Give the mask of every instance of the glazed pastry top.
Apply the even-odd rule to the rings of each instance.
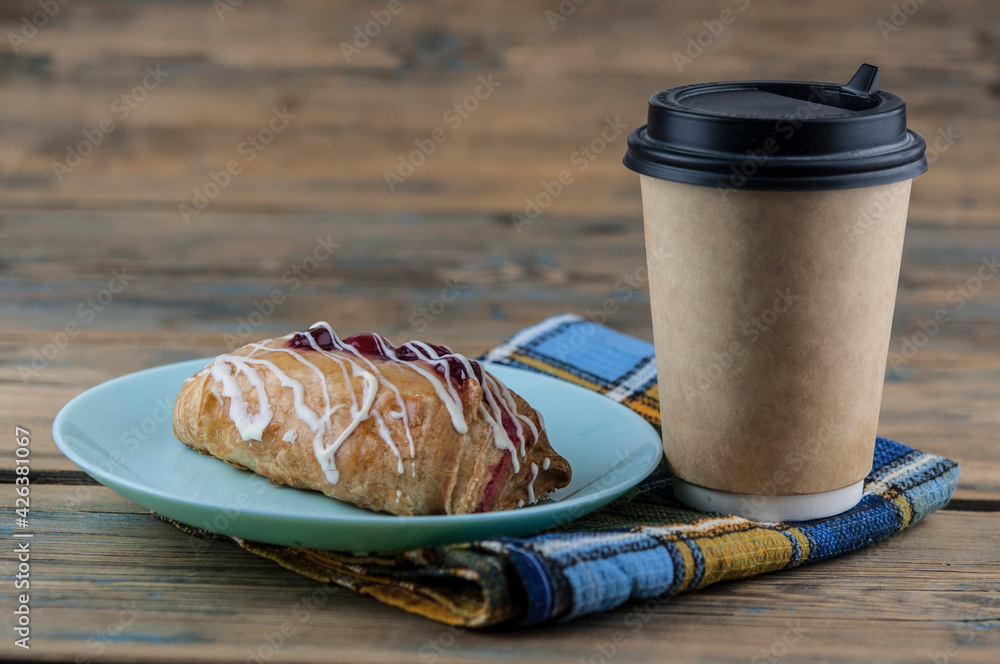
[[[400,448],[405,445],[409,451],[408,459],[415,460],[416,452],[403,393],[430,389],[446,408],[456,433],[467,433],[466,409],[470,404],[469,393],[482,391],[477,414],[493,429],[495,446],[509,452],[514,472],[518,472],[528,446],[538,441],[540,432],[530,417],[520,413],[514,396],[504,384],[485,370],[482,364],[442,346],[413,340],[395,347],[381,335],[366,333],[340,339],[328,324],[320,321],[304,332],[245,346],[231,354],[220,355],[198,375],[209,372],[215,384],[213,392],[220,402],[229,398],[228,415],[243,441],[259,441],[275,416],[274,407],[269,401],[260,371],[270,372],[282,387],[292,391],[294,413],[311,430],[313,452],[328,482],[335,485],[339,478],[335,454],[361,423],[371,419],[381,439],[397,459],[397,473],[406,472]],[[350,388],[349,401],[333,398],[324,372],[314,362],[317,353],[336,364]],[[307,374],[315,374],[318,396],[296,379],[263,356],[276,352],[288,354]],[[334,414],[347,407],[351,420],[332,442],[327,441]],[[295,431],[287,431],[281,440],[289,444],[301,444]],[[237,379],[240,375],[256,397],[255,403]],[[401,420],[402,427],[387,427],[387,419]],[[532,481],[539,473],[532,463]],[[542,428],[545,424],[535,410]],[[529,485],[529,503],[533,499]],[[411,462],[411,475],[416,470]]]

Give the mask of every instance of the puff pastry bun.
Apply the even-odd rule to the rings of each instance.
[[[315,490],[363,508],[400,515],[461,514],[511,509],[536,502],[571,481],[570,463],[551,449],[540,414],[484,369],[483,365],[441,346],[414,341],[395,347],[380,335],[360,334],[340,340],[327,323],[318,323],[307,331],[251,344],[219,357],[183,385],[174,408],[175,437],[190,447],[292,487]]]

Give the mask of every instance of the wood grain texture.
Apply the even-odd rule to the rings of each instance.
[[[566,168],[577,180],[549,209],[556,214],[639,215],[637,181],[620,163],[625,141],[621,135],[581,171],[571,160],[573,153],[599,136],[606,118],[618,118],[631,129],[644,121],[646,98],[658,89],[696,81],[756,78],[846,81],[863,59],[883,67],[882,85],[907,99],[911,125],[933,141],[946,131],[932,170],[913,187],[913,219],[940,224],[995,224],[1000,197],[992,177],[1000,134],[1000,6],[990,0],[958,0],[924,4],[895,31],[881,30],[879,21],[892,23],[893,2],[800,3],[717,0],[696,3],[588,2],[553,28],[546,16],[558,2],[459,3],[442,0],[402,4],[402,10],[349,62],[342,50],[380,7],[364,2],[246,2],[220,18],[210,2],[114,2],[106,0],[66,8],[36,36],[0,62],[5,92],[0,191],[9,204],[26,207],[117,207],[174,211],[232,159],[244,169],[210,205],[215,210],[514,212]],[[383,177],[439,128],[447,139],[392,193]],[[287,108],[296,118],[247,164],[239,144],[266,126],[274,107]],[[71,173],[56,176],[53,167],[106,117],[115,127]],[[688,64],[674,62],[726,8],[734,12],[732,22]],[[445,115],[475,92],[480,76],[492,77],[500,86],[464,118]],[[166,76],[153,89],[121,102],[157,65]],[[8,28],[20,19],[11,11]]]
[[[408,2],[349,62],[342,49],[386,2],[247,0],[220,16],[211,2],[97,0],[64,4],[46,27],[16,48],[9,38],[40,6],[32,0],[0,4],[0,315],[0,492],[11,497],[13,426],[30,428],[33,470],[32,657],[56,661],[152,661],[455,662],[511,660],[564,662],[996,662],[1000,649],[1000,451],[1000,279],[979,271],[1000,253],[1000,5],[990,0],[931,1],[896,17],[892,0],[836,2],[586,2],[551,27],[559,2]],[[846,81],[862,60],[882,66],[882,86],[907,99],[910,125],[928,138],[933,165],[913,186],[879,433],[962,462],[960,487],[951,506],[881,545],[837,560],[537,629],[466,632],[429,622],[345,591],[322,587],[221,542],[204,546],[103,487],[89,483],[57,449],[50,434],[53,417],[68,400],[93,385],[135,370],[223,352],[230,343],[282,334],[324,318],[343,331],[375,330],[394,338],[421,336],[476,355],[523,327],[561,311],[575,312],[646,340],[651,338],[638,181],[621,163],[625,132],[598,140],[608,123],[633,128],[644,121],[646,97],[664,87],[705,80],[776,78]],[[566,169],[574,179],[520,234],[510,220]],[[9,636],[13,557],[0,555],[1,658],[19,656]],[[728,8],[735,19],[682,69],[673,61]],[[435,134],[445,139],[391,191],[384,177]],[[231,160],[240,170],[187,222],[178,208],[218,179]],[[276,110],[289,120],[261,150],[242,143],[267,127]],[[78,164],[67,157],[98,139]],[[443,308],[442,291],[458,295]]]
[[[844,558],[737,583],[726,583],[668,601],[633,603],[615,611],[541,629],[496,629],[479,632],[450,628],[383,607],[372,600],[335,588],[326,588],[251,556],[229,543],[203,543],[150,516],[103,487],[44,487],[34,489],[45,508],[37,513],[38,577],[36,613],[40,651],[71,656],[81,653],[119,661],[142,654],[209,661],[246,660],[248,654],[282,638],[279,661],[374,662],[462,662],[499,657],[551,661],[584,661],[615,648],[615,661],[634,662],[679,660],[745,662],[764,652],[760,661],[786,653],[791,661],[872,661],[901,662],[926,661],[939,652],[951,652],[952,661],[993,662],[1000,643],[1000,624],[996,515],[947,511],[875,547]],[[961,538],[966,544],[956,557],[953,542]]]

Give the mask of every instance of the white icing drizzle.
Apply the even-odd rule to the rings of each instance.
[[[247,357],[252,357],[257,351],[274,351],[287,353],[312,370],[318,378],[323,388],[322,393],[324,401],[324,412],[321,417],[305,404],[304,393],[301,384],[285,376],[293,392],[293,402],[296,412],[306,423],[314,434],[312,442],[315,456],[327,480],[335,484],[339,477],[332,459],[325,458],[323,454],[323,439],[326,428],[333,413],[342,408],[343,404],[338,405],[337,409],[331,409],[328,388],[325,376],[321,370],[296,351],[285,348],[275,348],[256,343],[247,345],[252,349]]]
[[[524,500],[520,499],[519,499],[517,503],[517,507],[520,508],[524,506]]]
[[[528,494],[528,504],[535,504],[537,501],[534,490],[533,485],[539,474],[537,466],[533,461],[530,466],[532,476],[529,481],[527,486]]]
[[[280,369],[273,362],[248,355],[246,358],[241,358],[247,365],[258,365],[266,367],[277,378],[282,387],[290,388],[293,393],[293,403],[296,415],[308,425],[314,431],[322,426],[323,417],[305,403],[305,390],[300,382],[291,378]],[[339,405],[331,411],[337,411],[343,405]]]
[[[334,484],[339,480],[339,473],[336,468],[335,453],[361,422],[368,418],[377,392],[378,382],[376,377],[349,359],[333,355],[322,350],[311,341],[316,350],[334,359],[342,370],[346,383],[352,386],[350,392],[352,400],[350,408],[352,421],[331,445],[323,446],[325,432],[330,423],[330,417],[345,404],[331,406],[328,386],[323,371],[292,348],[273,348],[260,344],[249,344],[253,349],[251,356],[259,350],[278,351],[290,354],[313,371],[320,378],[326,411],[320,416],[305,404],[304,390],[300,382],[290,378],[271,362],[260,359],[251,361],[266,363],[279,379],[283,387],[290,387],[293,391],[295,413],[310,427],[314,434],[313,446],[315,455],[328,481]],[[380,435],[389,445],[398,458],[399,452],[383,422],[379,430]],[[362,378],[362,403],[358,403],[351,378]],[[402,472],[401,459],[398,472]],[[351,370],[348,374],[348,364]]]
[[[376,422],[381,436],[393,452],[397,459],[397,470],[398,474],[403,474],[404,468],[401,454],[398,448],[393,441],[391,433],[385,423],[381,414],[376,410],[371,413]]]
[[[479,409],[479,413],[488,424],[492,427],[494,434],[494,441],[497,448],[510,451],[513,470],[516,475],[520,470],[517,449],[504,429],[503,425],[494,418],[484,404],[480,402]]]
[[[523,458],[526,454],[526,439],[524,434],[524,430],[520,423],[523,422],[527,424],[532,433],[532,441],[537,442],[539,435],[539,430],[530,418],[520,414],[517,408],[517,404],[512,393],[506,385],[488,373],[484,375],[489,384],[491,392],[498,389],[504,401],[504,405],[515,423],[517,433],[520,443],[520,453]]]
[[[434,388],[436,393],[448,410],[454,427],[458,433],[463,434],[467,433],[468,427],[464,417],[463,404],[460,396],[451,381],[450,368],[447,363],[435,362],[441,358],[435,351],[422,342],[412,341],[409,345],[418,359],[443,368],[445,374],[442,379],[435,371],[426,369],[415,363],[409,363],[411,367],[428,380]],[[381,353],[391,359],[399,361],[396,350],[386,345],[381,337],[375,337]],[[327,329],[335,340],[340,341],[326,323],[318,323]]]
[[[282,387],[292,390],[294,411],[313,433],[312,445],[315,456],[328,481],[335,484],[339,478],[334,456],[362,422],[372,418],[379,435],[397,459],[397,473],[404,473],[402,454],[384,417],[401,421],[411,456],[411,474],[415,476],[415,447],[405,403],[400,391],[378,368],[378,364],[350,344],[342,342],[326,322],[318,322],[309,329],[324,328],[330,335],[334,351],[321,348],[311,332],[302,333],[309,341],[310,349],[335,362],[340,368],[351,399],[350,404],[333,404],[324,372],[299,351],[286,345],[247,344],[251,351],[245,355],[221,355],[206,370],[221,387],[221,395],[214,385],[209,389],[222,404],[224,396],[230,399],[229,416],[244,441],[260,440],[274,415],[259,368],[270,372]],[[510,452],[514,474],[520,471],[519,457],[526,457],[525,424],[537,443],[540,428],[531,419],[519,413],[514,395],[504,384],[486,372],[480,364],[445,348],[414,341],[397,348],[378,335],[369,335],[382,357],[405,364],[427,380],[448,411],[456,432],[463,434],[468,432],[462,399],[452,380],[452,362],[456,361],[464,368],[466,376],[478,379],[484,396],[478,407],[479,414],[492,429],[496,448]],[[301,382],[292,378],[271,361],[255,356],[259,351],[288,353],[316,376],[321,387],[322,407],[315,411],[306,400],[306,390]],[[349,409],[351,421],[328,446],[325,436],[332,426],[332,416],[344,407]],[[397,409],[383,413],[373,408],[380,386],[394,393]],[[257,412],[253,414],[237,379],[239,373],[257,394]],[[539,473],[535,463],[531,465],[533,475],[528,486],[529,503],[535,503],[533,483]],[[504,414],[514,423],[516,444],[504,427]],[[295,430],[287,430],[281,439],[294,445],[299,437]],[[274,341],[283,342],[297,335],[293,333]],[[410,351],[402,359],[396,353],[401,350]],[[360,400],[355,387],[358,382],[360,386]],[[403,494],[397,489],[397,504]],[[455,382],[465,378],[459,373]]]
[[[400,501],[402,495],[402,491],[397,489],[396,494],[396,501],[397,505]]]
[[[463,366],[467,375],[476,377],[480,382],[482,388],[484,401],[488,404],[489,410],[488,415],[480,403],[480,412],[494,430],[494,442],[497,448],[511,451],[512,464],[515,473],[519,472],[520,465],[517,458],[518,451],[521,457],[526,456],[526,442],[523,428],[520,422],[526,420],[534,434],[533,440],[537,441],[538,432],[531,421],[518,413],[516,403],[510,390],[501,382],[487,372],[477,362],[475,368],[469,359],[460,355],[453,355]],[[520,445],[519,451],[503,425],[504,410],[509,415],[515,426],[515,433]],[[411,342],[411,346],[418,345],[424,350],[429,361],[439,360],[440,356],[435,350],[422,342]],[[450,368],[447,362],[441,363],[445,371],[445,378],[450,386]],[[495,396],[499,392],[501,396],[500,402]]]
[[[489,406],[492,418],[502,425],[503,419],[503,410],[500,403],[495,396],[498,381],[489,374],[483,371],[484,385],[483,383],[484,400]],[[524,457],[526,453],[524,431],[518,418],[513,416],[517,407],[511,408],[511,403],[501,394],[504,407],[510,414],[515,426],[516,436],[520,444],[519,456]],[[514,449],[514,444],[505,428],[501,426],[502,432],[497,434],[495,442],[499,449]],[[512,455],[516,455],[517,451],[512,451]],[[503,439],[501,442],[501,434]]]
[[[355,397],[352,404],[351,409],[353,420],[344,430],[333,443],[323,451],[332,458],[337,450],[362,421],[368,418],[377,392],[378,382],[374,375],[364,370],[360,370],[360,375],[364,381],[362,396],[364,402],[359,408]],[[355,371],[354,376],[359,376],[357,365],[354,365]]]
[[[260,376],[243,357],[232,355],[224,355],[214,359],[210,375],[222,385],[221,395],[230,398],[229,415],[241,437],[245,441],[262,439],[263,432],[273,417],[273,412],[268,401],[263,381]],[[233,371],[243,374],[257,394],[258,410],[257,414],[251,414],[247,403]],[[230,372],[229,365],[234,370]]]
[[[374,363],[349,345],[345,345],[345,350],[350,350],[360,359],[367,364],[379,381],[379,384],[388,388],[394,393],[399,410],[391,412],[388,415],[394,419],[402,420],[402,424],[405,431],[410,452],[411,464],[411,476],[415,477],[415,443],[410,429],[408,416],[405,403],[399,390],[393,383],[387,380]],[[399,457],[398,449],[392,441],[390,432],[383,422],[379,432],[383,438]],[[337,335],[327,323],[320,323],[316,324],[325,327],[333,339]],[[337,359],[328,351],[318,348],[316,349],[325,355]],[[311,344],[314,348],[318,347],[313,339]]]
[[[248,357],[252,357],[257,351],[282,352],[288,354],[312,370],[317,377],[322,387],[322,394],[324,398],[324,412],[330,409],[329,391],[324,373],[316,366],[307,360],[300,354],[294,350],[282,347],[269,347],[259,343],[252,343],[247,345],[253,350],[249,353]]]
[[[551,466],[551,462],[550,458],[546,457],[543,461],[541,467],[543,471],[547,471],[550,467]]]

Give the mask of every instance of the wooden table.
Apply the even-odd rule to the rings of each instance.
[[[30,653],[14,646],[14,512],[3,511],[2,655],[64,661],[255,661],[378,662],[554,661],[843,662],[996,662],[1000,660],[1000,354],[1000,279],[975,280],[979,267],[1000,253],[1000,6],[990,0],[935,2],[561,2],[260,2],[73,2],[39,19],[40,4],[26,0],[1,7],[3,112],[0,122],[0,290],[4,505],[14,504],[15,426],[31,431]],[[130,371],[223,352],[229,340],[281,334],[325,318],[343,330],[427,337],[476,355],[527,324],[564,310],[588,316],[608,297],[619,304],[607,325],[649,340],[651,333],[646,291],[622,299],[614,285],[644,267],[638,178],[621,166],[625,134],[598,141],[605,126],[641,124],[648,95],[661,88],[705,79],[778,78],[845,81],[863,60],[882,66],[882,85],[908,100],[911,126],[929,138],[934,166],[914,187],[890,351],[902,358],[889,368],[880,433],[963,463],[960,487],[949,507],[883,544],[841,559],[683,595],[652,609],[638,631],[624,622],[632,606],[559,625],[469,632],[432,623],[336,588],[324,588],[222,542],[193,557],[189,537],[92,481],[56,450],[50,428],[60,406],[85,389]],[[510,220],[533,201],[541,214],[519,234]],[[550,201],[539,194],[566,169],[574,181]],[[328,260],[309,263],[318,237],[340,244]],[[288,296],[267,315],[251,316],[276,287]],[[431,304],[450,286],[461,294],[442,311]],[[942,308],[949,321],[921,336]],[[104,295],[117,270],[126,285]]]

